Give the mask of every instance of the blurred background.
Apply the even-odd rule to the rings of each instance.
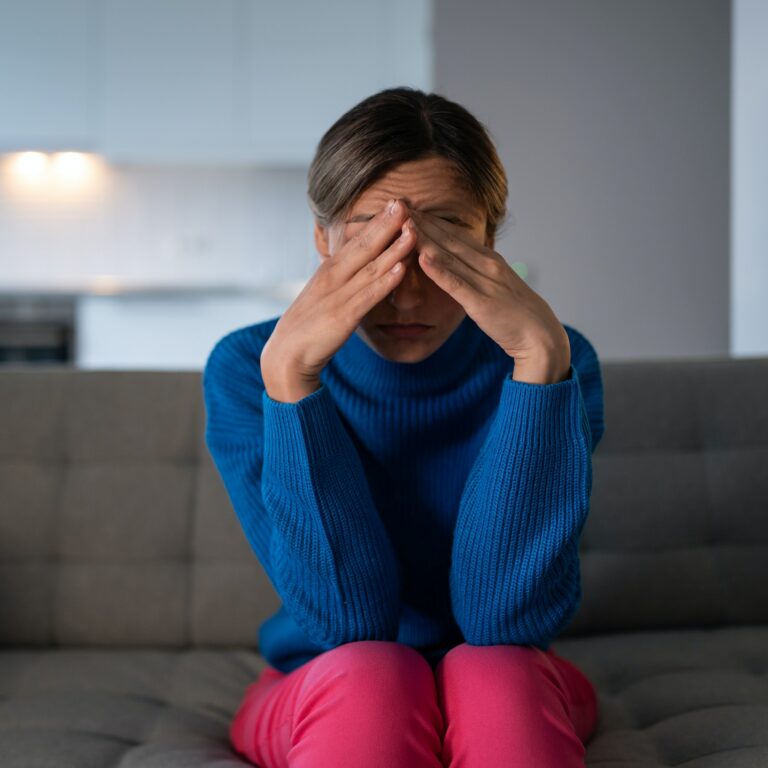
[[[42,364],[104,369],[201,369],[212,346],[225,332],[282,314],[318,265],[306,192],[306,173],[321,135],[346,109],[382,88],[407,85],[441,93],[469,108],[492,133],[510,179],[509,216],[495,247],[564,322],[587,334],[603,360],[768,355],[768,2],[757,0],[347,0],[272,2],[252,0],[0,0],[0,364]]]

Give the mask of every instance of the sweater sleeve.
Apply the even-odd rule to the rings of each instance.
[[[202,377],[207,416],[206,442],[247,539],[292,618],[308,637],[325,649],[356,640],[396,640],[400,610],[398,570],[394,552],[382,522],[374,506],[360,460],[325,384],[296,403],[277,402],[268,396],[260,374],[259,353],[267,339],[258,342],[239,329],[220,340],[210,354]]]
[[[595,348],[577,331],[565,325],[571,344],[571,365],[566,380],[546,385],[514,381],[511,373],[505,378],[498,407],[478,457],[472,466],[461,498],[454,535],[450,576],[451,599],[455,618],[469,645],[507,644],[534,645],[546,650],[552,641],[571,621],[581,601],[579,541],[589,510],[592,481],[591,456],[603,434],[603,384]]]

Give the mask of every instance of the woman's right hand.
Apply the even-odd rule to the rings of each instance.
[[[325,257],[301,292],[281,316],[262,350],[260,364],[266,391],[272,399],[284,402],[295,402],[320,388],[320,373],[332,357],[356,329],[365,315],[397,286],[405,271],[400,262],[412,249],[415,238],[412,229],[406,226],[409,215],[407,205],[397,200],[377,213],[359,233],[349,239],[336,254]],[[393,239],[402,228],[400,237]],[[391,270],[399,264],[398,272]]]

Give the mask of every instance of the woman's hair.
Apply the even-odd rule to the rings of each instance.
[[[463,184],[487,216],[486,237],[495,237],[498,226],[506,217],[507,177],[488,130],[464,107],[438,94],[407,87],[384,89],[364,99],[341,116],[325,133],[319,143],[308,173],[308,195],[312,211],[321,225],[328,226],[349,211],[358,197],[388,171],[402,163],[435,156],[444,157],[454,165],[459,183]]]

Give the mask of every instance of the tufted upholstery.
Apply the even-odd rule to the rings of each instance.
[[[256,649],[257,627],[279,607],[279,600],[244,537],[204,443],[204,412],[199,372],[121,372],[7,368],[0,372],[0,767],[7,768],[89,766],[130,768],[244,765],[227,743],[227,726],[242,694],[264,664]],[[593,458],[592,508],[581,541],[583,599],[577,616],[553,647],[580,666],[597,685],[601,709],[598,731],[589,743],[587,764],[607,768],[684,765],[688,768],[768,767],[768,399],[768,358],[675,362],[603,363],[606,433]]]
[[[0,643],[27,646],[151,646],[160,647],[253,645],[259,624],[281,604],[245,539],[204,442],[205,417],[199,372],[137,372],[5,369],[0,376]]]

